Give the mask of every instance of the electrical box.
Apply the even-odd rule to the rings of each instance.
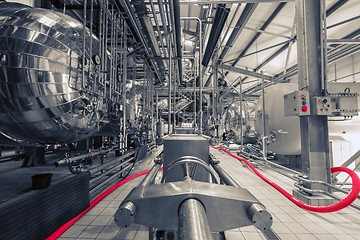
[[[285,116],[306,116],[310,115],[310,101],[309,92],[307,91],[296,91],[291,93],[284,95],[284,110]]]
[[[316,115],[321,115],[328,116],[332,115],[332,109],[331,98],[328,96],[322,96],[318,97],[315,97],[316,109]]]

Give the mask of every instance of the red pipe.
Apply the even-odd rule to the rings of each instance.
[[[214,147],[214,149],[219,149],[231,156],[242,162],[246,163],[251,170],[263,180],[267,183],[273,187],[291,201],[298,206],[304,209],[309,211],[325,213],[338,211],[348,206],[358,197],[360,190],[360,180],[356,173],[348,168],[342,167],[335,167],[331,168],[331,173],[340,172],[345,172],[349,174],[352,179],[352,188],[348,195],[343,199],[336,203],[326,206],[314,206],[306,204],[296,198],[289,193],[281,187],[267,178],[263,175],[256,169],[253,166],[249,161],[234,154],[219,146]]]
[[[54,240],[58,238],[74,224],[82,217],[100,202],[111,193],[119,187],[128,182],[140,176],[148,174],[151,170],[146,170],[132,175],[126,178],[115,184],[111,187],[105,191],[99,196],[93,200],[90,204],[90,206],[78,215],[72,219],[67,222],[45,239],[48,240]],[[158,169],[162,171],[162,168]]]

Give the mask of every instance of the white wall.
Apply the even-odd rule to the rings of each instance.
[[[360,52],[349,57],[347,57],[339,61],[328,66],[328,80],[330,81],[345,82],[354,82],[352,81],[360,82]]]
[[[24,4],[30,6],[32,6],[33,8],[34,4],[34,0],[7,0],[7,2],[14,2]]]

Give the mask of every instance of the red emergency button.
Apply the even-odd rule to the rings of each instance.
[[[302,112],[307,112],[308,111],[308,107],[306,106],[302,106]]]

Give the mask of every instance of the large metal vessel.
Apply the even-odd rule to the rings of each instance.
[[[0,132],[14,140],[41,143],[63,143],[75,141],[86,137],[100,130],[107,120],[107,112],[109,101],[105,101],[104,87],[106,83],[106,77],[101,56],[106,56],[106,51],[100,52],[100,44],[98,39],[78,21],[64,14],[46,9],[31,8],[24,5],[0,2]]]
[[[267,133],[265,135],[269,136],[268,143],[268,149],[278,154],[285,155],[301,155],[300,123],[299,116],[285,116],[284,111],[284,95],[297,90],[297,85],[290,83],[282,83],[270,87],[265,90],[265,117]],[[259,99],[255,107],[255,129],[259,132],[260,136],[263,135],[263,115],[262,95]]]

